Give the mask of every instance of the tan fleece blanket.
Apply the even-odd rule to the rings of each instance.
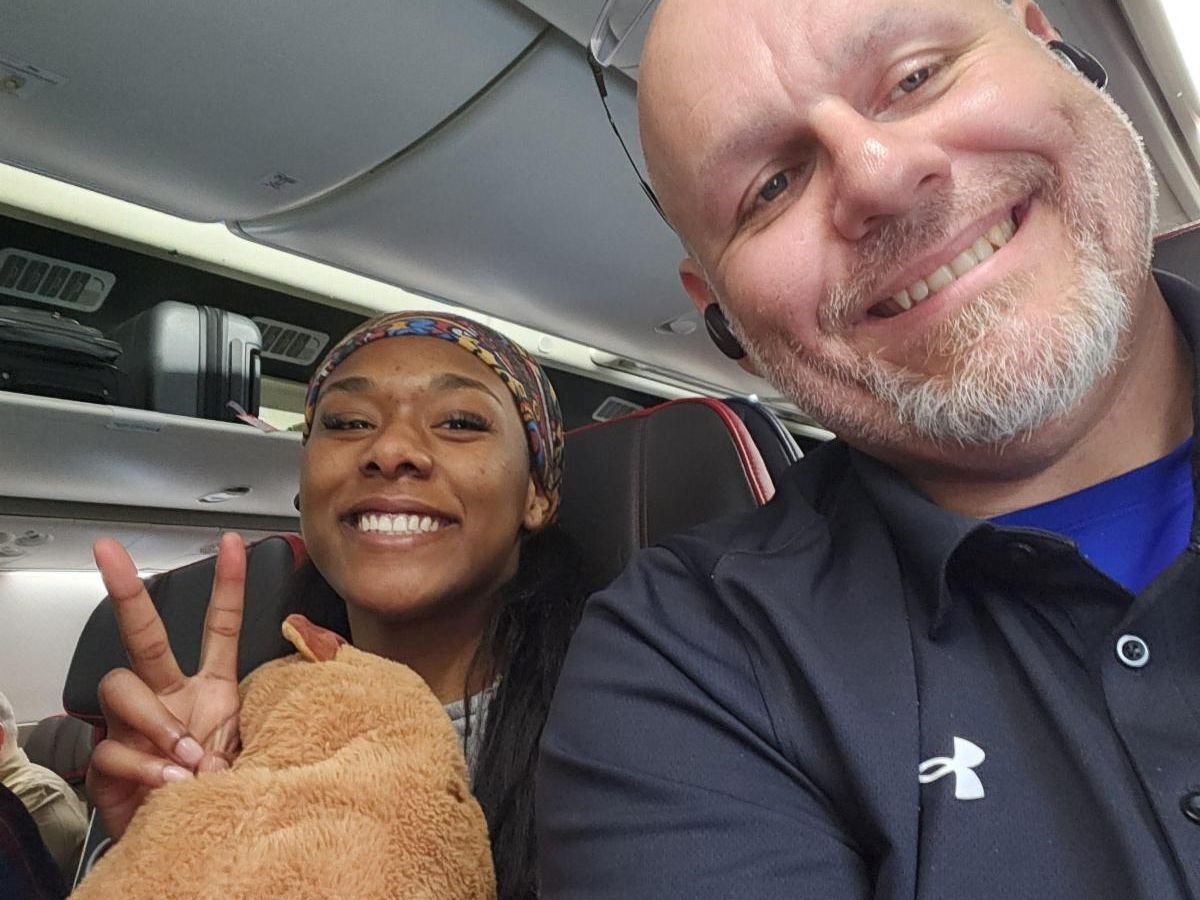
[[[242,751],[230,769],[159,788],[148,797],[121,840],[108,851],[72,896],[78,900],[109,900],[314,898],[488,900],[496,895],[485,819],[469,788],[459,740],[440,703],[420,677],[405,666],[354,649],[295,615],[284,626],[284,632],[301,653],[263,665],[243,681],[241,720]]]

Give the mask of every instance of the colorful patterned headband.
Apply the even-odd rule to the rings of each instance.
[[[438,338],[455,344],[477,357],[495,372],[512,395],[527,438],[533,475],[550,499],[549,521],[553,519],[559,503],[564,439],[562,417],[555,393],[543,369],[523,348],[489,327],[458,315],[409,311],[385,314],[367,321],[344,337],[328,354],[309,382],[305,406],[304,436],[306,441],[313,423],[315,408],[323,385],[333,371],[354,352],[375,340],[408,336]]]

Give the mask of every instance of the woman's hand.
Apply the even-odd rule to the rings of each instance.
[[[107,727],[107,737],[95,747],[87,775],[87,789],[109,836],[118,839],[149,791],[167,782],[191,778],[196,773],[227,768],[239,746],[237,656],[243,609],[246,563],[245,546],[237,534],[223,535],[205,622],[199,672],[188,678],[179,668],[163,624],[126,550],[114,540],[100,540],[94,547],[95,559],[112,602],[131,669],[114,669],[102,679],[98,692]]]

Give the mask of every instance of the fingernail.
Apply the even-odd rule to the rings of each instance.
[[[179,740],[175,746],[175,754],[178,759],[186,765],[193,768],[198,765],[204,754],[203,749],[198,742],[189,736],[186,736]]]
[[[192,773],[186,769],[173,765],[164,765],[162,772],[162,777],[165,782],[176,782],[188,780],[194,777]]]

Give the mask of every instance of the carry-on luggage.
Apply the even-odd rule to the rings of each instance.
[[[258,414],[261,379],[261,335],[257,324],[242,315],[211,307],[166,300],[113,329],[113,337],[122,342],[125,351],[120,364],[128,392],[123,399],[126,405],[175,414],[221,420],[235,420],[238,412],[229,406],[231,400],[252,416]]]
[[[121,344],[106,338],[96,329],[52,311],[0,305],[0,389],[51,397],[102,403],[117,403],[119,395],[119,374],[116,362],[122,351]]]

